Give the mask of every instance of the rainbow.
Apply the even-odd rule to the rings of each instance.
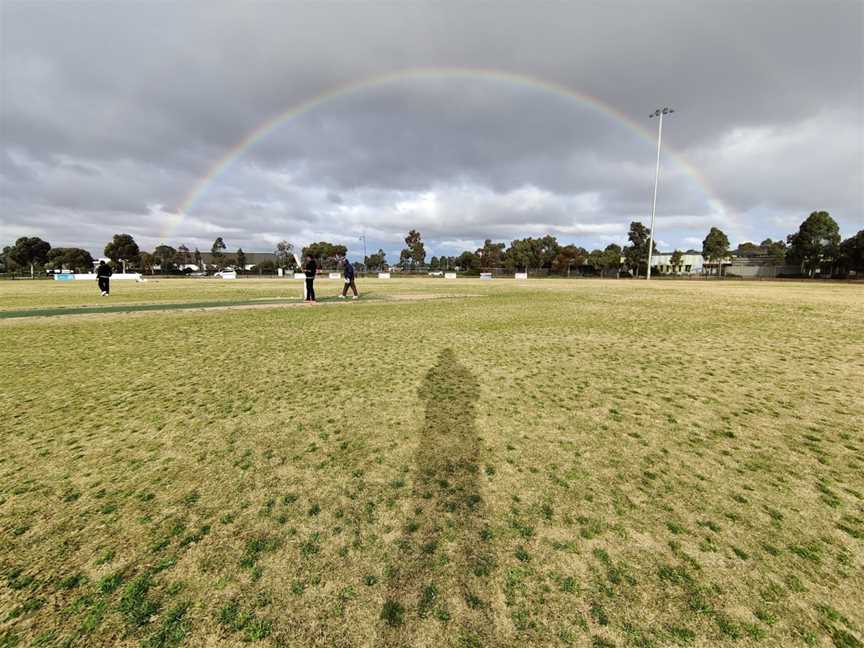
[[[167,240],[185,216],[193,210],[196,203],[218,177],[248,149],[286,121],[308,112],[328,102],[362,91],[406,80],[421,79],[444,79],[493,80],[533,88],[572,100],[613,118],[648,141],[656,142],[656,132],[594,96],[577,92],[561,84],[526,75],[485,68],[461,68],[433,67],[429,68],[409,68],[367,78],[332,88],[294,105],[262,122],[232,147],[196,182],[185,196],[163,232],[163,238]],[[706,177],[683,156],[664,145],[664,158],[672,158],[701,188],[706,195],[734,227],[737,223],[712,188]]]

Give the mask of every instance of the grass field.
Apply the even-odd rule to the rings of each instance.
[[[0,319],[0,444],[0,646],[435,646],[861,646],[864,639],[864,295],[862,286],[796,283],[458,280],[361,281],[367,300],[356,302]],[[171,281],[112,285],[111,304],[242,302],[295,298],[301,289],[295,281]],[[105,305],[93,286],[21,281],[0,283],[0,310]],[[318,292],[333,295],[339,284],[322,282]]]

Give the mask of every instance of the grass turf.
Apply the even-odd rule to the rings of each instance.
[[[21,280],[0,282],[0,313],[15,311],[26,311],[44,308],[60,309],[65,308],[101,308],[107,306],[121,306],[201,302],[246,302],[301,299],[303,281],[283,279],[243,279],[235,280],[148,278],[148,282],[140,283],[128,280],[116,280],[111,282],[111,296],[102,298],[94,281],[81,281],[65,282],[41,280],[37,281]],[[412,280],[393,280],[361,279],[357,282],[366,295],[371,290],[377,294],[399,294],[405,287],[419,285]],[[340,280],[318,279],[316,283],[316,298],[334,297],[341,292],[343,284]],[[423,293],[458,293],[458,287],[440,280],[428,282]]]
[[[864,294],[857,286],[801,284],[567,281],[392,281],[366,284],[387,299],[339,308],[164,312],[0,322],[3,420],[0,440],[0,645],[108,645],[463,646],[861,645],[864,628],[864,458],[860,413],[864,410]],[[284,281],[172,282],[116,287],[118,303],[270,299],[300,288]],[[4,308],[75,306],[83,296],[33,282],[0,285]],[[397,301],[398,295],[450,295],[453,299]]]

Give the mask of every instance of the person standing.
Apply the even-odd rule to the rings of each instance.
[[[353,292],[353,299],[357,299],[359,297],[355,282],[355,272],[352,264],[348,261],[347,257],[343,257],[342,262],[344,269],[344,285],[342,293],[340,297],[345,300],[349,286]]]
[[[317,273],[317,263],[311,255],[307,254],[304,269],[306,289],[305,302],[315,302],[314,284],[314,280]]]
[[[97,269],[97,282],[102,296],[108,296],[110,292],[110,278],[113,273],[109,265],[102,259]]]

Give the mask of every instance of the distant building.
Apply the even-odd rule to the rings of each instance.
[[[672,265],[672,252],[657,252],[652,255],[652,274],[674,274],[678,275],[705,274],[718,274],[718,268],[722,275],[731,274],[731,269],[739,259],[732,256],[728,256],[718,261],[704,259],[702,254],[694,250],[689,250],[682,253],[681,262],[676,266]],[[626,264],[626,259],[622,255],[621,260],[622,266]],[[738,275],[742,276],[756,276],[754,275]]]
[[[681,264],[673,267],[671,261],[673,253],[669,252],[659,252],[652,255],[652,272],[663,274],[697,274],[702,272],[705,264],[704,260],[701,254],[690,251],[682,254]]]
[[[657,252],[653,254],[651,258],[652,264],[652,273],[657,274],[698,274],[702,272],[706,264],[701,254],[692,250],[682,253],[681,263],[673,267],[671,263],[673,252]],[[626,265],[626,259],[623,255],[621,258],[621,266]]]
[[[704,260],[702,269],[703,273],[709,275],[713,274],[715,275],[719,274],[725,277],[728,273],[728,269],[732,264],[734,259],[731,255],[717,261],[713,260]]]
[[[768,278],[798,276],[802,273],[799,265],[787,265],[782,257],[767,255],[749,255],[747,256],[734,256],[731,263],[723,272],[728,276],[751,278]]]

